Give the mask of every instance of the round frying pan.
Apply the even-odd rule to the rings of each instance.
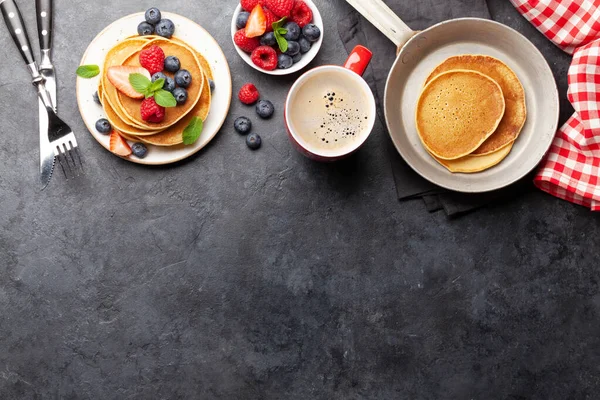
[[[360,13],[398,46],[398,54],[387,80],[384,104],[386,122],[390,136],[397,150],[408,164],[424,178],[440,186],[454,191],[478,193],[500,189],[522,178],[534,169],[549,149],[558,126],[559,110],[559,100],[557,88],[551,69],[543,56],[531,42],[515,30],[494,21],[474,18],[465,18],[445,21],[420,32],[413,31],[381,0],[346,0]],[[433,69],[449,57],[464,54],[481,54],[496,57],[513,69],[520,79],[525,89],[528,115],[527,121],[509,156],[502,162],[489,170],[473,174],[453,174],[440,165],[426,152],[417,134],[415,121],[416,105],[425,81]]]

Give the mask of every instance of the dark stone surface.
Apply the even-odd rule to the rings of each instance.
[[[318,165],[305,159],[290,147],[281,122],[281,103],[293,78],[268,78],[245,66],[235,53],[229,37],[229,18],[236,1],[197,3],[175,0],[161,7],[189,16],[205,26],[221,43],[234,72],[234,88],[252,80],[278,107],[274,120],[256,122],[256,131],[263,135],[262,151],[251,153],[231,127],[235,117],[254,112],[234,102],[224,129],[207,149],[189,161],[169,168],[143,168],[111,156],[87,134],[76,108],[74,71],[87,44],[104,26],[126,14],[147,8],[151,2],[57,0],[56,64],[59,73],[60,109],[76,130],[87,161],[87,175],[74,183],[56,179],[44,193],[37,190],[37,104],[26,74],[5,29],[0,34],[0,130],[3,139],[0,145],[0,398],[5,399],[192,399],[568,399],[599,398],[600,306],[598,258],[599,216],[537,191],[457,219],[424,212],[422,201],[397,203],[385,146],[388,139],[379,125],[363,151],[337,165]],[[328,26],[326,42],[315,64],[342,62],[346,54],[336,34],[336,20],[351,9],[343,0],[317,0]],[[524,30],[545,51],[563,84],[569,59],[548,44],[502,0],[492,0],[491,9],[498,20]],[[20,1],[33,34],[33,2]]]

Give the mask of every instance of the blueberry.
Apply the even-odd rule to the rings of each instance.
[[[209,84],[211,92],[213,92],[215,88],[215,84],[213,80],[211,79],[209,79]]]
[[[242,29],[246,27],[247,22],[250,15],[250,13],[244,11],[239,13],[237,18],[236,21],[236,26],[238,29]]]
[[[159,21],[155,28],[156,34],[163,37],[169,38],[173,35],[175,30],[175,26],[173,22],[171,20],[167,19],[163,19]]]
[[[275,36],[273,32],[266,32],[260,39],[260,44],[264,46],[273,46],[277,44],[277,42]]]
[[[173,56],[169,56],[165,58],[164,64],[164,68],[166,71],[174,73],[180,70],[181,66],[180,61],[177,57]]]
[[[151,81],[153,82],[158,81],[156,80],[162,79],[166,80],[167,76],[162,72],[158,72],[153,75],[152,74]]]
[[[175,88],[175,83],[174,79],[168,76],[161,72],[159,72],[152,75],[151,81],[154,82],[158,80],[159,79],[164,79],[163,89],[172,93]]]
[[[274,111],[274,107],[273,103],[268,100],[261,100],[257,103],[256,107],[256,111],[259,116],[264,119],[268,119],[269,118],[273,115]]]
[[[190,72],[184,69],[180,69],[175,75],[175,81],[177,85],[184,88],[188,88],[190,86],[192,79]]]
[[[300,53],[300,46],[298,42],[294,41],[288,41],[288,48],[286,52],[283,54],[287,54],[289,56],[293,56],[299,53]]]
[[[321,31],[320,30],[316,25],[312,24],[308,24],[302,29],[302,33],[310,42],[314,42],[318,41],[321,35]]]
[[[139,35],[142,36],[152,35],[154,32],[154,26],[144,21],[139,24],[137,30]]]
[[[148,24],[155,25],[160,22],[162,17],[159,9],[155,7],[151,7],[153,8],[148,9],[145,14],[145,19]]]
[[[298,42],[300,46],[300,52],[303,54],[307,53],[311,48],[312,47],[312,43],[307,39],[303,36],[301,36],[298,41]]]
[[[101,105],[101,100],[100,100],[98,91],[96,91],[93,96],[94,101],[98,104]]]
[[[260,136],[259,135],[255,133],[250,133],[246,138],[246,143],[249,148],[253,150],[258,150],[261,146],[262,141]]]
[[[286,40],[290,40],[297,41],[300,36],[301,32],[301,29],[297,23],[293,22],[290,21],[285,24],[283,28],[287,30],[287,32],[284,36]]]
[[[299,62],[302,58],[302,54],[300,53],[296,54],[292,59],[294,64]]]
[[[131,147],[131,149],[134,155],[139,158],[145,158],[147,154],[148,150],[145,144],[138,142],[134,143]]]
[[[172,93],[175,89],[176,87],[175,80],[172,78],[167,76],[167,77],[163,86],[163,89]]]
[[[103,118],[97,121],[95,125],[97,131],[102,134],[106,135],[112,132],[112,127],[110,123],[107,119]]]
[[[239,134],[244,135],[250,133],[252,127],[252,123],[250,119],[242,116],[243,117],[238,117],[234,122],[234,128]]]
[[[278,59],[278,63],[277,68],[282,69],[286,69],[290,68],[293,64],[294,63],[292,58],[288,55],[284,54],[279,54]]]
[[[174,89],[173,94],[176,100],[178,105],[182,105],[183,104],[187,101],[188,97],[188,95],[187,90],[181,87],[177,87],[179,88]]]

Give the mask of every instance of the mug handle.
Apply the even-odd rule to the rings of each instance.
[[[372,58],[373,54],[369,49],[361,45],[357,45],[352,51],[349,56],[343,67],[349,69],[357,74],[362,76],[364,72],[369,64]]]

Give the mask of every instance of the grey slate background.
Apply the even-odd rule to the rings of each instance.
[[[74,183],[56,179],[44,193],[37,190],[37,104],[26,73],[5,30],[0,29],[0,214],[0,399],[405,399],[593,399],[599,397],[600,307],[598,259],[599,215],[536,191],[457,219],[426,213],[420,201],[398,203],[385,148],[388,138],[379,125],[364,149],[353,158],[334,165],[313,164],[291,149],[281,122],[281,103],[294,77],[273,79],[247,68],[235,53],[227,29],[235,1],[193,2],[174,0],[159,6],[197,20],[217,38],[229,58],[236,88],[251,80],[277,105],[276,119],[254,124],[264,140],[263,150],[252,154],[231,127],[234,117],[254,113],[235,101],[224,129],[207,149],[187,162],[167,168],[149,168],[133,165],[109,154],[87,134],[77,111],[73,74],[88,43],[109,22],[157,3],[148,1],[56,1],[56,65],[58,69],[61,113],[75,128],[87,162],[87,175]],[[527,33],[544,51],[564,86],[568,58],[543,40],[504,0],[489,1],[495,18]],[[317,0],[328,27],[327,38],[315,64],[342,62],[346,56],[335,29],[337,19],[351,10],[342,0]],[[20,1],[30,32],[34,35],[33,2]]]

